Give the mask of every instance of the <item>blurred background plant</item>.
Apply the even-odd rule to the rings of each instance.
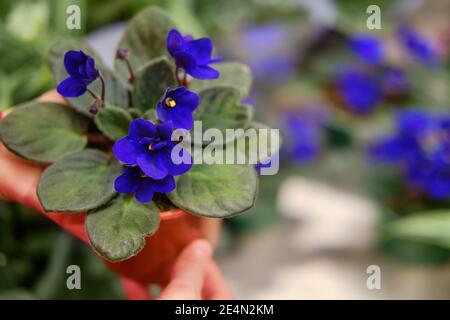
[[[362,239],[368,239],[372,227],[377,233],[375,250],[370,239],[364,251],[382,252],[397,260],[413,264],[448,265],[450,254],[450,46],[449,4],[444,1],[342,0],[234,0],[220,1],[198,0],[62,0],[15,1],[3,0],[0,5],[0,111],[33,98],[54,87],[44,58],[48,47],[59,36],[88,34],[98,46],[112,47],[125,21],[148,5],[157,5],[167,10],[183,32],[197,36],[208,35],[213,38],[220,56],[244,62],[251,67],[254,77],[252,92],[246,99],[254,105],[256,118],[281,129],[284,143],[280,155],[280,172],[274,176],[262,176],[258,202],[248,214],[227,221],[220,247],[219,259],[229,279],[245,283],[240,269],[253,266],[231,258],[248,239],[261,239],[281,245],[272,250],[302,256],[306,250],[293,254],[290,248],[309,238],[288,238],[285,228],[277,235],[276,226],[285,223],[304,226],[309,221],[330,220],[322,224],[327,230],[311,234],[315,244],[336,234],[332,227],[345,234],[364,233]],[[18,204],[0,203],[0,297],[75,298],[122,298],[116,278],[108,273],[92,252]],[[316,183],[368,199],[375,214],[374,222],[368,218],[371,214],[359,210],[350,222],[338,207],[347,200],[341,197],[326,196]],[[84,271],[90,286],[79,293],[65,289],[65,266],[78,263]],[[82,30],[70,31],[65,27],[66,7],[77,3],[82,9]],[[374,3],[381,8],[381,30],[368,30],[366,8]],[[369,219],[371,228],[363,229],[352,220]],[[327,205],[322,216],[313,210],[321,202]],[[250,245],[251,251],[264,250],[271,245],[264,245]],[[261,280],[269,273],[259,264]],[[292,177],[306,179],[296,184]],[[252,259],[269,259],[269,254]],[[337,238],[330,240],[336,249]],[[283,297],[298,298],[295,293]],[[329,244],[318,249],[330,250]],[[306,199],[315,203],[308,207]],[[341,213],[343,223],[337,223]],[[114,52],[107,52],[112,59]]]

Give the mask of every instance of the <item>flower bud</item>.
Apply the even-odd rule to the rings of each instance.
[[[98,113],[99,109],[99,100],[96,99],[89,108],[89,112],[94,115],[96,115]]]
[[[120,60],[127,60],[128,58],[128,53],[127,49],[123,48],[118,48],[116,54],[116,58]]]

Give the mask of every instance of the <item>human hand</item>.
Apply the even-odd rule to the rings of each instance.
[[[0,172],[2,179],[0,179],[0,198],[11,201],[17,202],[33,208],[42,213],[58,224],[67,231],[88,243],[87,237],[84,231],[84,214],[76,215],[66,215],[54,213],[49,213],[45,212],[40,204],[36,194],[36,189],[40,176],[45,168],[45,166],[31,161],[26,160],[15,155],[11,152],[0,142]],[[49,91],[36,100],[46,102],[65,103],[64,99],[55,91]],[[2,117],[6,116],[3,113]]]
[[[221,273],[217,266],[211,257],[212,253],[211,245],[206,240],[195,240],[184,249],[178,257],[172,270],[170,282],[163,290],[159,298],[165,300],[189,300],[212,299],[232,299],[232,294]]]

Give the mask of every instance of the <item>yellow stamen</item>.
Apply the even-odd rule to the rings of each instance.
[[[152,144],[149,144],[148,149],[150,151],[154,150],[153,149]]]
[[[147,178],[146,174],[142,173],[141,174],[141,178]]]
[[[167,106],[172,108],[176,106],[176,104],[175,100],[169,97],[168,96],[165,100],[166,107]]]

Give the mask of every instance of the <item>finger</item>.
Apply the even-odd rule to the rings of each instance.
[[[128,300],[150,300],[151,298],[150,292],[148,287],[144,284],[140,283],[128,278],[122,277],[121,279],[122,285],[124,289],[125,294]]]
[[[0,165],[2,178],[0,180],[0,188],[3,199],[19,202],[39,210],[40,206],[37,200],[36,192],[35,192],[38,181],[43,169],[43,166],[23,159],[11,153],[4,145],[0,143]]]
[[[2,168],[2,184],[0,181],[0,198],[13,201],[19,202],[41,211],[41,208],[37,200],[35,193],[36,186],[43,169],[43,166],[23,159],[13,154],[0,143],[0,168]],[[61,103],[65,103],[64,98],[58,94],[56,90],[52,90],[45,93],[38,98],[36,101]],[[0,122],[14,109],[12,108],[0,113]]]
[[[39,97],[38,96],[37,101],[44,102],[52,102],[56,103],[65,104],[65,101],[63,97],[55,90],[51,90],[46,92]]]
[[[229,300],[233,299],[233,295],[221,272],[219,268],[215,262],[211,260],[208,265],[205,277],[203,292],[203,298],[210,300]]]
[[[213,248],[216,247],[220,239],[221,230],[222,226],[222,219],[214,218],[201,218],[203,219],[199,219],[199,225],[200,231],[203,237],[211,244]]]
[[[46,212],[43,209],[37,197],[36,190],[40,176],[44,168],[44,166],[18,157],[10,152],[4,145],[0,143],[0,193],[3,198],[11,201],[18,202],[26,206],[33,208],[42,213],[69,232],[88,243],[88,238],[86,234],[84,224],[85,214],[56,213]]]
[[[201,294],[206,270],[211,257],[212,249],[210,244],[205,240],[196,240],[185,248],[177,259],[172,271],[171,281],[162,293],[159,299],[184,300],[196,300],[201,299]]]

